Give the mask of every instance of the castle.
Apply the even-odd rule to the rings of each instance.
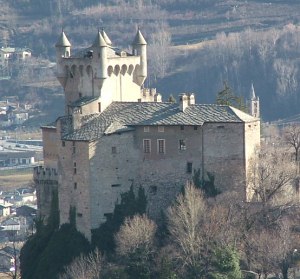
[[[260,119],[232,107],[212,104],[196,104],[194,94],[181,94],[177,103],[162,102],[162,96],[153,89],[142,88],[147,75],[147,43],[139,29],[132,43],[132,53],[115,48],[104,30],[99,30],[92,46],[76,54],[71,53],[71,45],[63,30],[56,44],[57,77],[65,91],[65,115],[60,117],[53,123],[42,127],[44,147],[44,166],[36,167],[34,171],[34,178],[37,188],[39,215],[47,220],[55,188],[58,192],[59,211],[61,224],[70,222],[70,208],[75,209],[77,229],[83,233],[87,238],[91,240],[91,230],[99,227],[113,211],[115,205],[120,199],[120,194],[129,190],[132,185],[135,189],[141,185],[145,190],[149,215],[155,217],[173,201],[187,180],[192,179],[194,170],[200,170],[204,176],[209,172],[215,176],[215,185],[223,191],[237,191],[246,199],[247,191],[244,185],[247,178],[248,162],[260,140]],[[250,103],[257,106],[256,96]]]

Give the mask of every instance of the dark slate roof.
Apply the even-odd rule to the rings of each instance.
[[[94,101],[98,99],[99,98],[97,98],[90,96],[85,96],[81,98],[72,103],[70,106],[75,107],[77,107],[85,105]]]
[[[216,123],[217,122],[223,122],[239,123],[257,120],[245,113],[238,114],[236,109],[231,108],[230,106],[216,105],[205,105],[201,104],[197,105],[192,105],[186,108],[184,112],[181,111],[178,104],[170,103],[140,102],[113,102],[109,107],[100,114],[95,117],[95,115],[87,121],[85,121],[81,128],[69,133],[63,133],[62,138],[65,140],[94,140],[99,138],[106,134],[117,132],[132,130],[136,126],[171,125],[169,126],[179,125],[183,125],[187,126],[192,125],[202,125],[206,122]]]

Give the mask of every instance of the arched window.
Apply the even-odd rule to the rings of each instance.
[[[126,74],[127,70],[127,65],[123,64],[125,65],[122,65],[121,70],[121,74],[124,75]]]

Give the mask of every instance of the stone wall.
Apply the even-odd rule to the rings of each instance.
[[[89,146],[88,142],[70,141],[64,141],[66,142],[61,142],[59,150],[60,157],[58,166],[59,174],[59,185],[58,189],[59,199],[60,221],[61,224],[70,222],[69,218],[70,216],[70,207],[76,208],[76,224],[79,231],[85,234],[85,236],[90,240],[90,226],[91,228],[90,219],[90,191],[89,184],[90,182],[88,150]]]
[[[33,178],[36,188],[37,201],[38,211],[38,217],[42,218],[46,223],[47,221],[48,216],[49,217],[51,210],[51,206],[54,192],[56,192],[58,188],[58,175],[56,169],[50,168],[44,168],[43,166],[39,166],[34,168]]]

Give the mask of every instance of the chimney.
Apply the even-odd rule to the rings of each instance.
[[[179,103],[180,109],[183,113],[184,111],[189,105],[189,97],[184,93],[183,93],[179,95]]]
[[[190,93],[188,96],[188,105],[190,106],[191,105],[195,105],[195,97],[194,93]]]
[[[78,129],[81,128],[81,117],[80,108],[75,108],[74,110],[73,108],[72,117],[73,127],[73,131]]]
[[[162,95],[158,93],[157,92],[154,96],[154,102],[162,102]]]

